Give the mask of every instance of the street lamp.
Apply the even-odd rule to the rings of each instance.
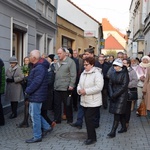
[[[131,36],[130,35],[131,31],[129,30],[126,31],[127,37]]]

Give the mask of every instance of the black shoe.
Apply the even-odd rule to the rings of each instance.
[[[0,126],[4,126],[6,124],[4,123],[0,123]]]
[[[122,133],[127,132],[127,128],[120,128],[122,129],[118,131],[118,133]]]
[[[50,128],[42,132],[42,137],[44,137],[45,136],[53,130],[53,128]]]
[[[110,133],[106,135],[110,138],[113,138],[117,135],[114,133],[110,132]]]
[[[136,114],[137,117],[141,117],[141,115],[140,114]]]
[[[98,128],[99,128],[99,125],[96,125],[93,127]]]
[[[69,124],[73,127],[79,128],[77,129],[82,129],[82,125],[80,125],[76,123],[71,123]]]
[[[84,141],[84,144],[87,145],[93,144],[97,141],[93,139],[87,139],[88,140]]]
[[[36,139],[32,138],[25,141],[27,143],[32,143],[41,142],[42,140],[42,138]]]
[[[17,114],[12,113],[9,117],[9,119],[12,119],[17,117]]]
[[[23,123],[17,124],[15,125],[19,128],[28,128],[29,126],[29,124],[27,123],[21,122]]]
[[[139,117],[141,116],[137,110],[136,112],[136,116]]]

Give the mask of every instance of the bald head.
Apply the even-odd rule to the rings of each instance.
[[[57,50],[57,54],[58,56],[60,61],[67,59],[66,58],[66,52],[64,48],[60,48]]]
[[[30,62],[34,64],[37,62],[38,62],[39,58],[40,60],[41,55],[39,50],[32,50],[30,53]]]

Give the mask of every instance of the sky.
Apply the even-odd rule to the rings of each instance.
[[[83,10],[89,14],[91,16],[101,23],[102,22],[102,18],[107,18],[112,25],[116,28],[120,30],[124,35],[127,30],[129,25],[129,11],[130,5],[132,0],[71,0],[72,2],[78,6]]]

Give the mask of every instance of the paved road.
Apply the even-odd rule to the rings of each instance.
[[[56,126],[53,131],[44,138],[43,138],[42,142],[29,144],[25,143],[25,140],[32,137],[32,129],[31,124],[29,128],[16,128],[16,124],[20,122],[22,120],[23,114],[23,107],[22,107],[20,108],[19,109],[19,113],[18,117],[12,120],[8,119],[9,114],[5,115],[6,121],[6,125],[2,127],[0,127],[0,150],[150,150],[150,127],[149,120],[145,117],[136,117],[135,112],[132,112],[132,114],[129,128],[128,132],[121,134],[117,133],[116,138],[109,139],[107,136],[111,128],[113,119],[113,115],[108,113],[108,110],[105,110],[101,109],[101,119],[100,124],[101,124],[100,128],[96,129],[97,135],[97,141],[95,144],[87,146],[83,144],[83,142],[86,138],[86,132],[85,123],[81,130],[74,128],[69,125],[64,121]],[[75,114],[75,119],[76,117],[76,112]]]

